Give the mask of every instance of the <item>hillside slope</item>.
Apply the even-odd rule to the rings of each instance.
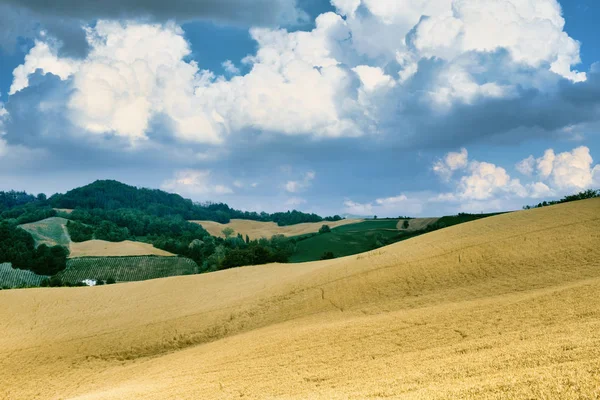
[[[305,264],[246,267],[209,274],[93,288],[16,290],[0,294],[0,398],[143,399],[186,398],[418,398],[597,398],[600,394],[600,200],[596,199],[497,216],[444,229],[365,254]]]
[[[213,236],[221,237],[225,237],[222,232],[224,228],[231,227],[235,232],[235,234],[240,233],[244,236],[248,235],[251,240],[263,238],[269,238],[274,235],[295,236],[318,232],[323,225],[327,225],[331,228],[357,223],[363,220],[351,220],[351,219],[336,221],[326,221],[314,223],[304,223],[286,226],[279,226],[273,222],[268,222],[234,219],[226,224],[210,221],[190,221],[200,225]]]

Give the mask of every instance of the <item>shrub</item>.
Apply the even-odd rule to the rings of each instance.
[[[333,252],[329,251],[327,252],[326,252],[321,256],[321,260],[325,260],[334,259],[336,258]]]
[[[404,220],[403,225],[402,224],[403,229],[408,229],[409,227],[409,222],[408,220]]]
[[[116,282],[116,280],[114,278],[110,277],[106,280],[106,284],[108,285],[117,283]]]
[[[328,225],[324,225],[319,229],[319,233],[322,234],[331,232],[331,230],[329,226]]]

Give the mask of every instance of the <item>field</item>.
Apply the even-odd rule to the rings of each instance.
[[[56,275],[64,282],[76,283],[86,279],[104,279],[113,278],[118,282],[126,282],[137,281],[183,275],[193,274],[197,272],[197,264],[192,260],[181,257],[169,257],[140,256],[136,257],[94,257],[72,258],[67,261],[67,268]]]
[[[190,221],[199,224],[213,236],[224,237],[222,230],[228,227],[232,228],[235,232],[235,234],[240,233],[245,236],[248,235],[250,239],[270,238],[274,235],[297,236],[317,232],[324,224],[328,225],[332,228],[355,223],[362,221],[360,220],[350,219],[333,222],[305,223],[281,227],[273,222],[264,222],[232,219],[229,224],[221,224],[217,222],[209,221]]]
[[[357,256],[303,264],[279,264],[240,268],[207,274],[89,288],[26,289],[0,292],[0,399],[230,399],[375,399],[392,398],[415,399],[599,399],[600,393],[600,198],[496,216],[440,230]]]
[[[91,240],[78,243],[71,243],[70,248],[71,252],[70,256],[73,258],[82,257],[105,257],[128,256],[138,256],[151,255],[167,257],[171,257],[175,255],[166,251],[156,248],[151,244],[139,242],[125,241],[116,243],[99,240]]]
[[[39,286],[39,285],[43,279],[48,278],[47,276],[38,275],[32,272],[27,270],[13,269],[10,263],[0,264],[0,288],[10,288],[26,286]]]
[[[417,218],[413,219],[408,219],[409,227],[406,229],[403,228],[404,219],[400,219],[397,224],[396,229],[403,231],[412,232],[422,230],[426,228],[430,225],[438,221],[441,218]]]
[[[383,239],[387,240],[392,238],[398,236],[399,232],[396,227],[399,222],[396,218],[387,220],[371,220],[337,227],[332,229],[330,233],[311,235],[304,238],[298,237],[299,240],[296,245],[296,251],[290,258],[290,262],[296,263],[319,260],[325,252],[332,252],[335,257],[340,257],[365,252],[373,249],[377,247],[377,241]]]
[[[34,223],[30,223],[22,225],[20,227],[30,233],[33,237],[36,243],[36,246],[43,244],[50,246],[60,245],[69,248],[69,244],[71,243],[66,227],[67,219],[56,217],[52,217]]]

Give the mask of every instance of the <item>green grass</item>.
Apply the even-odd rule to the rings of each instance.
[[[439,229],[499,214],[460,214],[453,216],[445,216],[421,231],[405,232],[397,230],[398,219],[392,219],[370,220],[354,224],[345,225],[332,229],[330,233],[305,235],[296,237],[296,250],[289,261],[294,263],[320,260],[325,252],[332,252],[336,258],[361,253],[427,233]]]
[[[30,271],[12,268],[11,263],[2,263],[0,266],[0,288],[11,288],[22,287],[39,286],[39,285],[43,279],[48,278],[47,276],[38,275]]]
[[[20,227],[30,233],[33,237],[37,246],[44,244],[51,246],[60,245],[68,248],[70,244],[70,239],[67,233],[66,226],[67,220],[59,217],[52,217],[37,222],[20,225]]]
[[[134,256],[136,257],[86,257],[69,259],[67,262],[67,268],[56,275],[64,282],[72,283],[76,283],[86,279],[100,279],[105,280],[109,278],[113,278],[118,282],[124,282],[137,281],[160,278],[174,276],[194,274],[198,269],[197,265],[193,260],[181,257]]]
[[[396,227],[398,219],[391,219],[389,220],[371,220],[342,226],[332,229],[330,233],[305,235],[297,237],[296,251],[290,258],[290,262],[302,262],[319,260],[324,253],[329,251],[333,253],[335,257],[340,257],[365,252],[379,247],[400,234]]]

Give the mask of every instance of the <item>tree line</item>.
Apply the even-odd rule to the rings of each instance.
[[[174,194],[155,189],[138,188],[112,180],[100,180],[88,185],[71,190],[64,194],[56,194],[49,199],[49,203],[53,208],[74,209],[100,209],[105,210],[134,209],[142,211],[146,214],[161,217],[176,215],[180,216],[185,220],[204,220],[227,223],[232,219],[242,219],[269,222],[275,222],[280,226],[290,225],[307,222],[335,221],[343,219],[339,215],[324,218],[318,215],[305,213],[296,210],[271,214],[263,212],[260,213],[236,210],[223,203],[197,203]]]

